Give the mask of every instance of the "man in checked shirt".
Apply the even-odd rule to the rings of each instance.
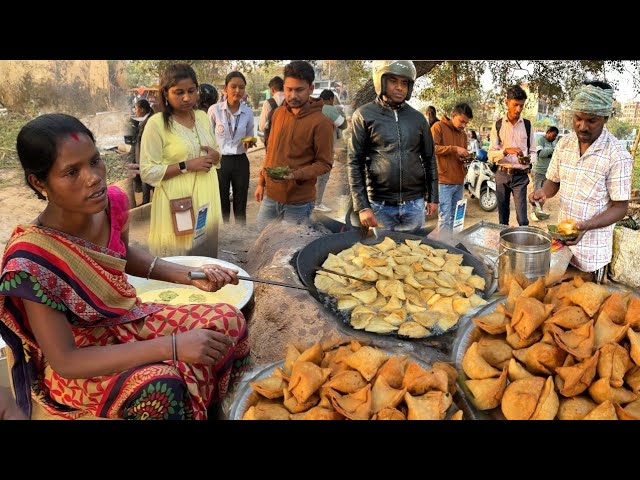
[[[613,104],[613,88],[602,81],[590,81],[583,84],[574,98],[570,108],[573,112],[573,132],[560,140],[553,154],[542,188],[530,194],[529,200],[533,205],[536,200],[542,203],[560,192],[560,210],[558,220],[573,219],[580,233],[575,240],[566,242],[573,254],[572,265],[585,272],[594,272],[594,281],[602,281],[612,256],[613,226],[626,215],[631,188],[632,159],[630,154],[604,126],[612,112]]]

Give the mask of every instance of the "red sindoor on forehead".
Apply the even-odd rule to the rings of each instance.
[[[77,142],[81,141],[80,140],[78,133],[74,132],[72,134],[71,132],[71,137]]]

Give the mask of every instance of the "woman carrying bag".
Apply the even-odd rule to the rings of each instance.
[[[205,112],[198,109],[198,84],[195,72],[189,64],[170,64],[162,78],[160,88],[160,102],[164,111],[149,118],[142,137],[140,149],[140,174],[143,181],[155,187],[151,211],[151,222],[148,246],[151,253],[158,256],[195,255],[216,257],[218,249],[218,228],[222,220],[217,171],[220,166],[220,154],[215,150],[216,144],[210,123]]]

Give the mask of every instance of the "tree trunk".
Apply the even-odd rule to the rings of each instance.
[[[458,62],[451,62],[452,68],[452,87],[454,92],[457,93],[458,91]]]
[[[352,106],[353,106],[354,110],[364,104],[372,101],[377,97],[374,89],[373,80],[369,79],[363,87],[355,94]],[[445,61],[414,61],[418,78],[419,77],[427,74],[434,68]]]

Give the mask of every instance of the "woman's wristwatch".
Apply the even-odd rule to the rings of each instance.
[[[178,165],[179,165],[179,170],[180,168],[181,173],[187,173],[188,171],[187,166],[185,161],[180,161]]]

